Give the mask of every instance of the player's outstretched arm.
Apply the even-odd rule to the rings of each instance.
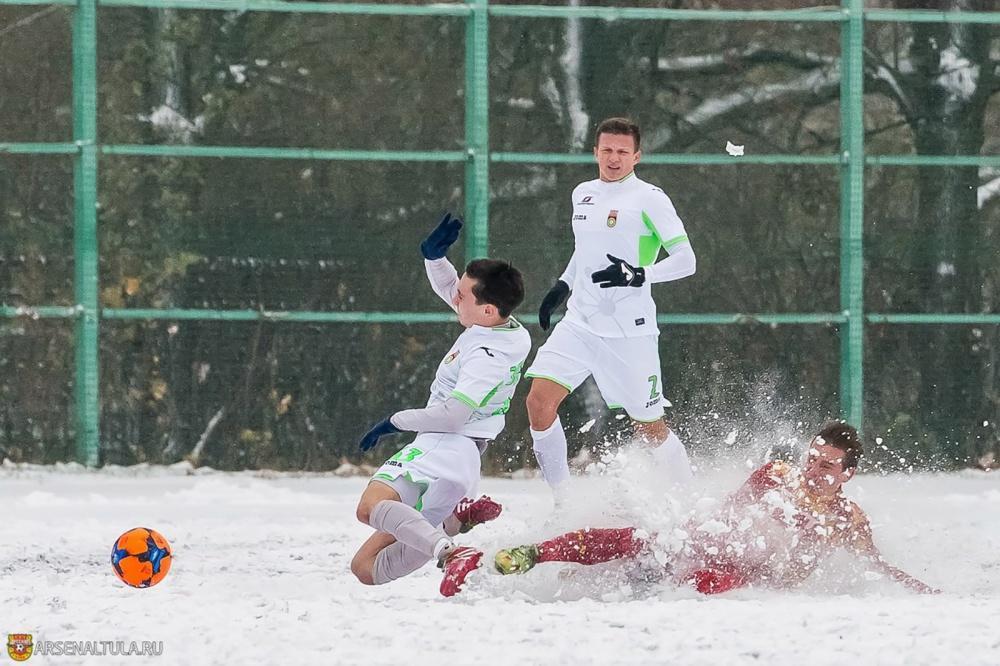
[[[649,192],[643,204],[644,208],[642,214],[643,222],[653,232],[658,244],[652,256],[640,257],[642,263],[646,266],[645,273],[646,282],[651,284],[677,280],[693,275],[696,271],[696,257],[684,226],[668,196],[658,189]],[[668,256],[659,261],[654,261],[661,248],[667,251]]]
[[[693,275],[696,271],[696,257],[690,244],[685,244],[673,251],[666,257],[646,269],[646,277],[648,282],[655,283],[678,280]]]
[[[855,521],[851,537],[851,548],[871,565],[875,571],[892,579],[910,589],[922,594],[938,594],[942,591],[932,587],[886,561],[874,543],[871,527],[867,517],[860,509],[855,509]]]
[[[539,309],[539,323],[542,330],[548,330],[551,325],[551,315],[569,296],[576,272],[576,255],[574,252],[566,268],[556,282],[543,299]]]
[[[424,408],[403,410],[395,413],[389,419],[392,424],[400,430],[415,432],[430,432],[451,433],[456,432],[469,421],[473,411],[472,407],[456,398],[452,397],[442,402]]]
[[[539,323],[542,330],[548,330],[551,325],[551,316],[554,310],[560,306],[567,298],[570,292],[570,288],[568,284],[559,278],[543,299],[539,309]]]
[[[403,410],[395,413],[388,420],[391,425],[399,430],[417,432],[455,433],[468,423],[475,411],[483,407],[499,386],[511,381],[511,363],[503,354],[480,347],[465,353],[466,358],[461,366],[455,388],[446,400],[423,408]]]
[[[457,432],[469,419],[473,411],[471,407],[456,398],[450,398],[444,402],[423,408],[403,410],[396,413],[374,425],[363,437],[359,445],[361,451],[367,451],[375,447],[381,437],[397,434],[404,431],[417,432],[431,432],[450,433]]]
[[[611,262],[609,266],[601,270],[592,273],[591,280],[602,288],[623,287],[641,287],[646,281],[645,268],[633,266],[627,262],[608,253],[607,258]]]
[[[368,451],[376,446],[380,438],[384,436],[398,434],[401,430],[393,425],[388,417],[374,425],[362,438],[359,444],[359,448],[363,451]]]
[[[876,570],[898,582],[910,589],[922,594],[940,594],[941,590],[930,586],[898,568],[891,565],[884,560],[880,555],[870,558]]]
[[[425,269],[434,292],[454,310],[454,298],[457,292],[458,275],[454,267],[446,257],[447,252],[451,245],[458,239],[463,223],[461,219],[446,212],[436,227],[421,244],[421,252],[425,259]]]

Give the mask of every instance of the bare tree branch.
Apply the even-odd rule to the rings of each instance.
[[[700,101],[697,107],[679,119],[676,128],[660,130],[651,137],[650,146],[655,149],[669,143],[682,146],[712,128],[741,117],[746,109],[799,100],[812,107],[825,103],[839,94],[840,76],[840,62],[837,57],[810,51],[795,53],[752,45],[740,50],[732,49],[712,54],[659,59],[653,73],[657,76],[685,77],[689,75],[718,74],[730,72],[737,67],[746,65],[781,64],[808,71],[803,75],[781,83],[746,86],[735,92]],[[893,100],[905,118],[912,122],[916,112],[913,102],[912,85],[901,72],[913,67],[908,59],[900,61],[895,68],[880,54],[868,49],[865,54],[865,84],[868,91],[880,93]]]
[[[208,423],[191,453],[189,454],[188,459],[194,466],[198,466],[206,444],[217,426],[224,416],[226,411],[226,406],[223,406],[215,413]]]
[[[911,67],[910,61],[906,59],[900,60],[896,55],[897,65],[891,66],[883,56],[869,49],[865,49],[865,64],[866,86],[883,94],[895,101],[904,117],[910,120],[914,119],[916,112],[913,102],[911,87],[900,73],[902,69]]]
[[[977,201],[978,209],[981,210],[992,201],[1000,197],[1000,175],[994,170],[993,174],[995,177],[980,185],[977,189]]]
[[[586,110],[582,92],[581,79],[581,65],[583,45],[581,30],[581,18],[569,18],[566,23],[566,28],[564,36],[565,50],[558,60],[564,72],[566,109],[570,127],[570,138],[573,149],[578,150],[583,148],[586,143],[589,124],[589,116]],[[570,0],[569,5],[578,7],[580,0]]]
[[[742,49],[729,49],[722,52],[695,56],[667,57],[659,58],[655,65],[654,74],[686,75],[723,74],[746,65],[766,65],[781,64],[800,69],[813,69],[817,67],[834,65],[837,61],[837,57],[815,52],[788,52],[765,47],[758,44],[752,44]]]
[[[655,150],[669,143],[680,144],[689,143],[710,129],[727,123],[743,115],[749,107],[760,111],[776,104],[799,100],[804,102],[821,103],[835,98],[839,93],[840,72],[838,64],[827,68],[815,70],[785,82],[762,85],[748,85],[734,92],[705,100],[681,118],[676,129],[665,128],[653,133],[650,139],[651,150]]]
[[[17,29],[28,25],[54,12],[62,10],[61,6],[50,6],[50,7],[34,13],[0,29],[0,38]]]

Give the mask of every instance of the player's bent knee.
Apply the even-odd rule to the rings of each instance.
[[[531,427],[537,430],[545,430],[553,423],[556,417],[559,402],[549,399],[535,391],[531,391],[526,399],[526,406],[528,413]]]
[[[373,572],[373,561],[368,558],[362,558],[359,553],[352,559],[351,566],[351,570],[360,583],[366,585],[374,585]]]
[[[370,525],[371,511],[372,513],[373,508],[368,502],[361,502],[356,509],[356,518],[362,523],[366,525]]]

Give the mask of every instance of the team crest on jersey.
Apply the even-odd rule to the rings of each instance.
[[[607,221],[607,227],[611,228],[615,227],[617,223],[618,211],[613,209],[609,213]]]
[[[9,656],[15,661],[25,661],[31,657],[33,653],[33,642],[31,634],[9,634],[7,646]]]
[[[456,350],[445,357],[444,364],[450,364],[459,354],[459,350]]]

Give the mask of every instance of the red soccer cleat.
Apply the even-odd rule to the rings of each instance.
[[[722,567],[718,568],[707,568],[694,571],[689,579],[689,583],[693,584],[696,590],[704,595],[720,594],[746,585],[748,580],[732,567]]]
[[[480,561],[483,556],[483,552],[470,547],[461,546],[452,550],[444,559],[441,564],[444,571],[444,576],[440,586],[440,591],[443,596],[450,597],[458,593],[469,574],[480,566]]]
[[[477,525],[496,519],[502,511],[502,507],[499,503],[492,500],[489,496],[484,495],[478,499],[463,498],[456,507],[454,514],[461,524],[460,533],[466,533]]]

